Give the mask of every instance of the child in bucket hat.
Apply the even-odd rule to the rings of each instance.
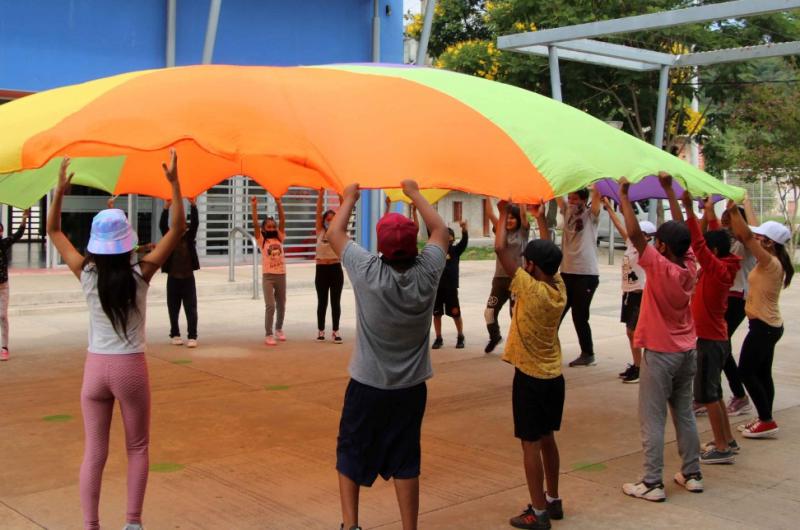
[[[172,149],[170,165],[161,164],[172,190],[171,229],[141,262],[131,265],[131,255],[136,247],[137,237],[123,211],[113,208],[99,212],[93,219],[86,257],[80,254],[61,230],[61,208],[64,196],[73,174],[68,174],[69,158],[63,159],[47,222],[48,235],[65,262],[81,283],[89,310],[89,344],[84,370],[81,394],[81,407],[87,434],[80,474],[79,488],[85,529],[100,528],[98,509],[103,469],[109,445],[108,427],[113,408],[108,406],[109,396],[120,401],[126,438],[129,469],[126,530],[141,530],[143,501],[148,474],[150,407],[149,381],[145,354],[145,320],[146,298],[149,281],[172,252],[185,231],[185,221],[177,170],[177,156]]]

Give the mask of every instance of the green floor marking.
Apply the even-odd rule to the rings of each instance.
[[[170,362],[173,364],[180,365],[187,365],[192,363],[192,359],[177,359]]]
[[[70,415],[66,414],[59,414],[55,415],[51,415],[43,417],[43,421],[50,422],[66,422],[71,420],[74,418]]]
[[[268,391],[277,391],[288,390],[290,386],[286,385],[267,385],[263,388]]]
[[[149,471],[159,473],[168,473],[175,472],[183,470],[185,466],[181,464],[168,462],[162,463],[154,463],[149,466]]]
[[[605,464],[599,463],[595,463],[579,462],[572,465],[573,471],[583,471],[594,472],[603,471],[607,468]]]

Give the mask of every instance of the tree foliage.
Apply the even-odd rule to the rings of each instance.
[[[545,94],[551,93],[547,59],[497,50],[495,46],[497,36],[688,7],[718,2],[686,0],[456,0],[440,0],[437,4],[428,53],[439,67],[501,81]],[[651,140],[656,119],[658,72],[636,72],[561,60],[562,90],[564,101],[601,119],[621,121],[625,130],[643,139]],[[694,136],[702,143],[727,131],[733,108],[743,95],[737,84],[758,75],[756,62],[703,67],[699,72],[699,90],[692,82],[693,70],[686,68],[672,70],[665,147],[681,143],[688,136]],[[800,21],[794,12],[737,20],[729,20],[613,36],[602,39],[609,42],[676,54],[800,39]],[[705,155],[710,169],[719,169],[725,164],[726,148],[717,142]],[[701,100],[700,112],[691,111],[690,102],[695,94]]]

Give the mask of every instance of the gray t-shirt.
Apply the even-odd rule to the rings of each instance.
[[[529,238],[529,228],[521,227],[513,232],[508,232],[506,237],[507,247],[514,252],[519,266],[523,266],[523,259],[521,255],[527,245]],[[496,259],[495,278],[509,278],[509,276],[498,259]]]
[[[355,345],[349,368],[351,377],[360,383],[380,389],[399,389],[414,386],[432,377],[432,368],[429,349],[429,338],[434,300],[445,263],[445,252],[436,245],[427,244],[413,266],[401,273],[385,263],[377,256],[350,241],[346,245],[342,258],[342,264],[347,272],[355,294],[357,323]]]
[[[561,268],[562,273],[586,275],[599,275],[597,252],[597,240],[599,216],[594,215],[589,207],[584,207],[580,211],[573,206],[567,206],[564,216],[564,224],[562,236],[562,250],[563,256]]]

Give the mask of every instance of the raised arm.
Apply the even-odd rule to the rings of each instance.
[[[67,173],[70,160],[68,157],[64,157],[60,166],[58,181],[49,210],[47,220],[47,232],[48,236],[66,264],[76,277],[80,278],[84,257],[75,248],[66,236],[61,229],[61,212],[64,195],[75,173]]]
[[[747,223],[751,226],[760,226],[760,221],[754,209],[749,197],[745,196],[743,204],[747,218]]]
[[[26,228],[28,219],[30,215],[30,209],[26,209],[23,213],[22,219],[20,224],[16,231],[15,231],[11,237],[11,244],[15,243],[21,239],[24,234],[25,228]]]
[[[624,225],[617,215],[607,197],[603,197],[602,200],[604,206],[614,226],[624,240],[628,240],[628,235]]]
[[[164,204],[160,218],[159,223],[159,227],[162,237],[169,231],[169,211],[171,204],[171,200],[167,200]]]
[[[640,229],[639,223],[628,196],[629,192],[630,184],[626,178],[622,177],[619,182],[620,188],[620,206],[625,222],[626,231],[629,239],[641,256],[644,252],[647,245],[647,241],[645,236]]]
[[[484,206],[485,214],[489,219],[492,226],[496,231],[497,227],[498,219],[492,207],[491,200],[489,197],[486,197],[483,202],[484,202]]]
[[[772,256],[761,244],[754,236],[747,223],[742,216],[735,202],[729,199],[727,206],[727,210],[729,214],[730,218],[731,227],[735,236],[740,240],[761,265],[765,265],[771,262]]]
[[[679,222],[683,222],[684,218],[676,196],[672,187],[673,177],[669,174],[663,171],[658,174],[658,179],[667,196],[669,203],[672,216],[672,219]]]
[[[528,205],[524,204],[520,204],[518,205],[520,212],[520,224],[522,229],[526,231],[530,230],[530,223],[528,217]]]
[[[556,197],[555,199],[559,212],[563,215],[566,211],[566,203],[563,197]]]
[[[189,224],[188,232],[187,236],[190,241],[195,241],[197,233],[199,229],[199,214],[196,203],[196,198],[190,198],[189,201],[190,205]]]
[[[386,195],[384,200],[385,206],[383,216],[384,216],[388,215],[391,211],[392,200],[390,196]]]
[[[259,219],[258,210],[258,198],[254,195],[251,199],[251,209],[253,228],[254,235],[260,247],[262,244],[262,240],[261,227]]]
[[[428,244],[432,244],[441,248],[446,255],[449,245],[449,234],[446,224],[426,199],[422,195],[415,180],[405,180],[401,184],[404,192],[411,200],[426,226],[429,234]]]
[[[600,193],[595,186],[591,186],[591,202],[590,209],[595,220],[599,215],[602,207],[603,207],[602,198]]]
[[[156,245],[151,252],[144,257],[140,263],[143,278],[148,282],[172,253],[186,231],[186,223],[183,202],[178,178],[177,155],[175,149],[170,149],[170,165],[162,164],[162,168],[172,190],[172,194],[170,210],[170,229]]]
[[[533,207],[533,214],[536,220],[540,239],[549,240],[550,238],[550,232],[546,216],[546,204],[543,199],[541,202]]]
[[[360,195],[358,184],[351,184],[344,189],[343,194],[339,208],[329,226],[326,235],[329,243],[336,254],[341,257],[349,239],[347,230],[352,213],[356,203]]]
[[[324,227],[322,218],[324,197],[325,192],[323,188],[319,188],[318,192],[316,204],[316,231],[317,235],[321,234]]]
[[[508,247],[507,242],[507,232],[508,204],[505,200],[498,203],[498,208],[500,212],[500,216],[495,235],[495,251],[499,261],[504,270],[510,277],[514,277],[519,266],[518,258],[515,251]]]
[[[278,215],[278,225],[279,239],[283,242],[286,237],[286,224],[285,211],[280,197],[276,197],[275,199]]]
[[[457,244],[453,248],[453,253],[459,256],[464,252],[468,245],[469,238],[468,233],[468,225],[466,220],[460,220],[459,223],[461,230],[461,238]]]
[[[420,227],[419,217],[418,212],[414,204],[410,204],[410,210],[411,218],[415,225],[417,229],[418,234],[419,233]]]

